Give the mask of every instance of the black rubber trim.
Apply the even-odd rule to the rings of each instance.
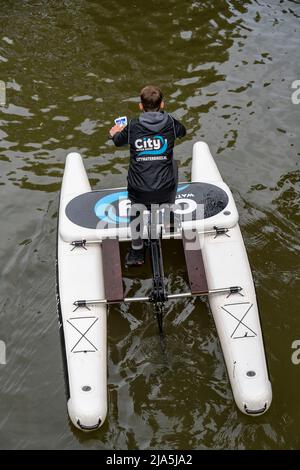
[[[244,408],[247,414],[252,415],[261,414],[265,412],[267,408],[267,403],[265,403],[264,407],[258,410],[252,410],[248,409],[246,405],[244,405]]]
[[[100,417],[97,424],[92,426],[88,426],[81,424],[79,418],[77,421],[78,426],[83,430],[95,430],[99,428],[101,424],[101,420]]]

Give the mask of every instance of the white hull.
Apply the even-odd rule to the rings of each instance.
[[[221,286],[231,286],[238,285],[243,288],[242,292],[243,296],[237,293],[228,297],[224,294],[214,294],[209,296],[209,303],[216,326],[235,400],[238,407],[245,414],[261,414],[267,410],[272,400],[272,390],[268,375],[256,296],[250,267],[239,225],[237,224],[228,231],[230,237],[222,236],[215,238],[209,235],[205,235],[202,248],[203,258],[209,289],[217,288]],[[199,142],[194,145],[192,169],[192,182],[201,181],[219,183],[222,179],[207,145],[203,142]]]
[[[70,200],[78,195],[91,190],[89,182],[80,155],[72,152],[67,158],[61,192],[58,238],[58,283],[61,318],[65,345],[65,353],[68,388],[68,414],[74,425],[82,429],[94,429],[102,425],[107,413],[107,328],[106,305],[90,306],[90,312],[86,309],[75,309],[73,303],[75,299],[88,298],[102,298],[104,294],[101,251],[101,245],[90,246],[88,251],[77,249],[71,251],[70,243],[64,241],[60,235],[64,218],[65,207]]]

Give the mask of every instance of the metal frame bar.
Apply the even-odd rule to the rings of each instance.
[[[84,247],[87,245],[97,244],[101,244],[103,240],[102,239],[94,240],[89,240],[84,239],[80,240],[75,240],[71,242],[69,244],[75,248],[78,247]],[[219,235],[225,234],[225,235],[229,232],[230,228],[220,228],[216,227],[215,229],[202,231],[198,231],[196,232],[200,235],[210,234]],[[173,233],[177,234],[176,232]]]
[[[197,294],[193,294],[189,292],[174,294],[167,294],[167,300],[173,300],[183,298],[199,297],[213,294],[230,293],[239,293],[243,288],[239,286],[233,286],[231,287],[219,288],[207,290],[209,291]],[[77,307],[85,307],[89,305],[98,305],[104,304],[109,305],[115,303],[121,303],[144,302],[152,302],[151,296],[147,296],[143,297],[125,297],[122,301],[118,302],[108,302],[107,299],[85,300],[78,300],[73,303]]]

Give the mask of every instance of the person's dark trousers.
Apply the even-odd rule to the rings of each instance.
[[[157,190],[156,199],[151,202],[151,203],[140,200],[131,196],[129,191],[129,196],[132,206],[130,216],[130,222],[132,237],[132,248],[138,250],[143,249],[143,239],[144,223],[143,208],[147,210],[151,210],[151,205],[155,204],[155,205],[164,207],[164,218],[165,224],[173,226],[174,222],[174,213],[171,206],[175,203],[178,181],[178,169],[177,162],[173,160],[174,171],[175,177],[175,185],[170,191],[168,195],[164,193],[161,199],[160,194]]]

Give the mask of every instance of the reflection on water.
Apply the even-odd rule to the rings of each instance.
[[[266,2],[227,0],[215,2],[148,2],[146,16],[143,3],[128,1],[126,5],[92,1],[7,2],[0,18],[0,79],[6,82],[7,102],[0,110],[0,182],[1,230],[0,337],[7,342],[7,366],[1,366],[0,448],[272,448],[299,448],[298,431],[300,419],[296,390],[300,372],[290,361],[291,345],[299,330],[297,281],[299,276],[297,227],[299,223],[299,108],[291,103],[291,83],[299,77],[299,3],[290,0]],[[110,309],[108,348],[109,413],[107,421],[99,432],[86,435],[74,429],[67,421],[54,290],[55,237],[58,196],[66,153],[76,150],[83,154],[93,187],[121,187],[126,183],[128,153],[126,149],[114,149],[106,133],[116,115],[136,115],[139,89],[146,83],[158,83],[163,89],[169,111],[182,120],[188,129],[188,135],[176,150],[181,179],[189,179],[192,147],[196,139],[208,142],[224,178],[233,190],[240,213],[240,220],[257,288],[274,396],[271,410],[262,417],[254,419],[241,415],[234,405],[216,332],[206,304],[198,300],[173,302],[166,315],[168,362],[164,361],[160,351],[155,318],[149,306],[123,306]],[[168,284],[175,292],[185,289],[182,254],[177,243],[164,247]],[[150,288],[149,269],[146,265],[138,279],[125,275],[126,293],[143,295]]]

